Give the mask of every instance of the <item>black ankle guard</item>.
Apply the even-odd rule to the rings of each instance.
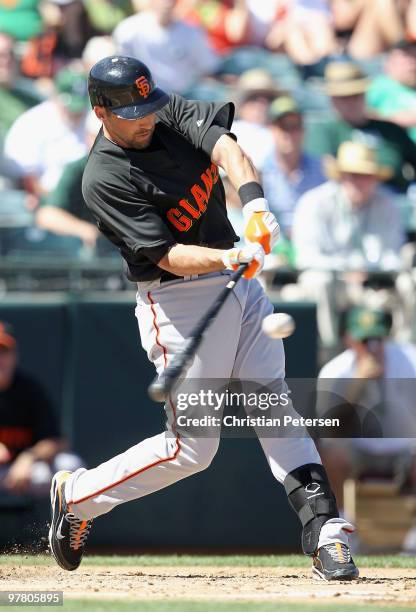
[[[288,474],[283,483],[291,505],[298,515],[303,527],[302,538],[302,544],[303,552],[307,555],[312,555],[316,550],[322,525],[330,518],[338,518],[339,516],[335,497],[331,489],[325,469],[321,464],[308,464],[299,467]]]

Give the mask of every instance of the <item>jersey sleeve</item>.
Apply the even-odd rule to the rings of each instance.
[[[177,242],[164,222],[155,204],[143,197],[127,179],[123,180],[123,176],[112,172],[108,167],[99,180],[88,181],[88,174],[84,173],[82,188],[85,201],[89,209],[96,220],[100,229],[105,233],[110,240],[128,248],[130,261],[134,262],[135,256],[144,256],[157,264],[170,248]]]
[[[188,100],[177,94],[170,95],[170,103],[158,113],[159,119],[175,129],[191,142],[196,148],[204,151],[207,155],[211,156],[212,150],[217,141],[224,133],[236,139],[236,137],[230,132],[234,116],[235,110],[233,102],[223,103]]]

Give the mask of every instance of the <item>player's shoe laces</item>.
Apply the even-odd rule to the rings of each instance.
[[[52,479],[51,490],[51,499],[52,513],[51,524],[49,532],[49,541],[50,549],[58,565],[64,569],[70,571],[77,569],[81,562],[86,541],[92,524],[92,520],[87,521],[79,519],[70,511],[70,508],[66,502],[64,493],[65,483],[71,472],[63,471],[58,471]]]
[[[352,580],[358,578],[359,572],[353,560],[348,546],[339,542],[335,542],[320,547],[313,557],[313,566],[312,570],[314,575],[325,581],[336,580]]]

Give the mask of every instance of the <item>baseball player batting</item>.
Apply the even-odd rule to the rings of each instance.
[[[181,350],[204,312],[229,281],[231,274],[243,263],[247,264],[244,274],[210,326],[186,372],[186,380],[225,379],[284,381],[284,352],[282,340],[273,340],[261,332],[261,321],[274,310],[256,278],[262,270],[265,253],[269,253],[279,237],[279,227],[265,200],[258,174],[231,132],[234,104],[189,101],[176,94],[168,95],[155,85],[149,69],[135,58],[115,56],[102,59],[91,70],[88,83],[91,104],[102,125],[89,157],[83,179],[83,196],[101,231],[120,249],[129,279],[137,284],[137,316],[142,344],[160,376],[176,353]],[[52,517],[49,538],[52,553],[62,569],[75,570],[80,564],[93,520],[120,504],[150,494],[209,466],[218,448],[220,434],[208,437],[184,435],[176,425],[175,394],[166,401],[167,429],[90,470],[82,468],[72,473],[60,471],[53,478],[51,488]],[[309,437],[258,437],[275,479],[284,486],[290,504],[303,524],[302,543],[304,554],[312,556],[313,572],[324,580],[357,578],[358,572],[350,553],[348,535],[355,527],[339,517],[335,498],[315,445]],[[245,223],[245,245],[234,247],[237,237],[227,217],[225,195],[218,168],[223,168],[241,198]]]

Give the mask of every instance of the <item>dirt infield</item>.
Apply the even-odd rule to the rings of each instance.
[[[64,572],[55,566],[4,564],[0,567],[1,590],[63,590],[65,599],[89,599],[137,601],[185,600],[242,602],[249,601],[288,602],[292,601],[327,602],[343,601],[351,603],[391,603],[411,606],[416,604],[416,569],[391,568],[387,569],[361,568],[361,578],[353,583],[324,583],[312,579],[310,571],[303,568],[277,567],[175,567],[169,566],[147,567],[135,567],[93,566],[86,563],[73,573]]]

